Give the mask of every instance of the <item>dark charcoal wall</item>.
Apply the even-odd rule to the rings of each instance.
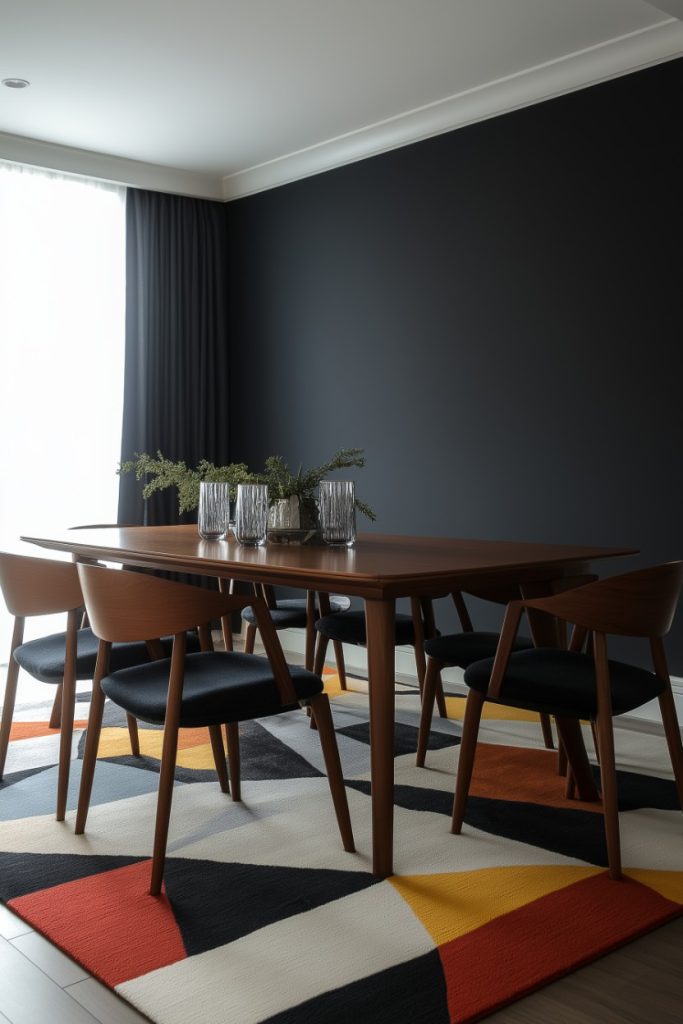
[[[338,445],[364,446],[369,466],[356,474],[357,489],[378,512],[377,530],[393,532],[623,545],[641,548],[641,562],[603,564],[602,572],[683,556],[683,499],[680,426],[682,294],[681,290],[683,61],[675,61],[233,203],[229,210],[233,328],[230,416],[231,457],[257,463],[273,451],[307,464],[323,461]],[[683,674],[683,613],[669,641],[672,669]]]

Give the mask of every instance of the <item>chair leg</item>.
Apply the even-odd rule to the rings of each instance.
[[[221,792],[226,793],[230,792],[226,762],[225,753],[220,725],[209,726],[209,732],[211,743],[213,756]]]
[[[316,617],[316,596],[314,591],[307,591],[306,600],[306,622],[305,645],[305,667],[307,671],[312,671],[314,667],[316,639],[315,623]]]
[[[596,720],[601,754],[600,766],[602,795],[610,877],[615,880],[621,879],[621,861],[618,810],[618,799],[612,721],[611,715],[599,715]]]
[[[464,817],[464,812],[470,785],[478,737],[479,725],[485,699],[483,695],[476,691],[470,690],[467,697],[458,762],[451,828],[451,833],[460,834]]]
[[[61,683],[57,686],[48,726],[51,729],[59,729],[61,725],[61,712],[62,704],[63,684]]]
[[[595,750],[597,763],[600,764],[600,758],[599,741],[595,721],[591,720],[590,724]]]
[[[256,634],[256,625],[249,623],[246,628],[244,644],[244,653],[253,654],[254,650]]]
[[[424,683],[424,679],[426,671],[426,658],[424,650],[424,637],[422,636],[420,640],[416,640],[414,648],[414,653],[417,677],[420,694],[422,697]]]
[[[567,753],[561,738],[558,734],[558,746],[557,769],[558,776],[565,777],[567,776],[568,762]]]
[[[185,634],[177,634],[174,640],[166,707],[157,806],[150,887],[149,892],[150,896],[158,896],[161,892],[174,783],[184,676],[185,648]]]
[[[317,725],[331,793],[338,825],[345,851],[354,853],[355,847],[346,792],[333,722],[327,694],[321,693],[313,697],[310,702]]]
[[[333,643],[337,670],[340,686],[342,690],[347,690],[347,685],[344,654],[343,649],[343,644],[339,641],[334,640]]]
[[[427,661],[423,685],[421,714],[417,745],[416,766],[424,767],[427,748],[431,726],[436,689],[440,674],[440,663],[430,657]]]
[[[132,756],[140,756],[140,750],[138,726],[136,718],[131,714],[127,713],[126,717],[131,749]]]
[[[554,749],[554,742],[550,718],[550,716],[544,713],[539,715],[545,748],[550,749]]]
[[[239,802],[241,798],[240,752],[238,723],[226,723],[225,727],[228,756],[230,787],[230,791],[233,801]]]
[[[580,724],[577,719],[570,719],[556,716],[558,735],[566,753],[571,770],[567,771],[566,779],[565,796],[570,800],[575,790],[580,800],[592,802],[597,802],[599,797],[590,764],[587,757]]]
[[[441,675],[440,673],[437,679],[436,694],[436,702],[440,717],[447,720],[448,718],[448,713]]]
[[[322,677],[327,649],[329,642],[328,638],[318,633],[315,653],[314,666],[313,670],[315,674]],[[306,708],[306,712],[310,720],[310,729],[317,729],[317,725],[312,711],[310,703]]]
[[[0,726],[0,781],[3,776],[10,736],[14,710],[19,670],[19,666],[13,657],[13,651],[23,642],[24,618],[19,617],[15,618],[11,644],[1,721]]]
[[[607,657],[606,640],[604,634],[594,632],[594,648],[597,702],[596,724],[600,757],[600,767],[602,798],[610,878],[618,881],[621,877],[621,860],[618,809],[618,798],[614,748],[614,743],[610,684]]]
[[[571,766],[567,765],[565,780],[565,797],[567,800],[571,800],[575,799],[576,793],[576,784],[574,775]]]
[[[317,644],[315,653],[314,666],[313,670],[316,675],[322,676],[329,641],[327,637],[323,636],[322,634],[318,634]]]
[[[311,630],[307,628],[306,630],[305,645],[305,655],[304,666],[307,671],[312,671],[315,657],[315,633]]]
[[[164,735],[156,817],[150,888],[148,893],[154,897],[160,894],[162,883],[171,808],[176,763],[178,739],[178,725],[166,723],[164,730]]]
[[[75,829],[75,834],[79,835],[84,833],[88,813],[95,770],[105,701],[105,697],[99,683],[94,683],[92,692],[90,710],[86,735]]]
[[[226,615],[221,618],[221,629],[225,651],[231,652],[234,648],[234,642],[232,624],[230,615]]]
[[[233,651],[233,632],[231,614],[221,617],[221,628],[225,651]],[[219,591],[222,594],[234,594],[234,580],[218,579]]]
[[[681,735],[673,696],[669,685],[659,698],[659,702],[662,719],[680,804],[683,810],[683,745],[681,741]]]
[[[62,688],[60,736],[56,820],[61,822],[65,819],[71,759],[76,687],[77,632],[80,616],[75,609],[68,612],[64,674]]]
[[[660,710],[680,804],[683,810],[683,749],[677,714],[672,692],[665,652],[661,638],[651,638],[650,645],[655,671],[664,684],[664,689],[659,698]]]

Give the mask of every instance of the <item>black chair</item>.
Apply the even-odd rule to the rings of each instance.
[[[442,717],[447,717],[441,678],[442,668],[455,667],[463,669],[477,661],[494,656],[500,636],[498,632],[474,630],[464,596],[469,596],[500,605],[505,604],[520,597],[520,584],[511,583],[452,592],[451,596],[460,621],[462,632],[435,637],[425,642],[427,662],[422,699],[422,708],[418,739],[416,762],[418,767],[424,767],[435,698],[438,703]],[[578,576],[561,578],[548,584],[553,594],[594,581],[597,577],[593,574],[583,574]],[[553,749],[554,745],[550,717],[541,713],[540,721],[546,749]],[[534,647],[534,640],[524,637],[516,637],[513,651],[520,651]],[[566,647],[566,631],[558,627],[557,642],[560,647]],[[558,769],[563,775],[566,768],[564,753],[561,749]]]
[[[465,674],[468,693],[460,750],[451,831],[461,831],[476,749],[479,723],[485,701],[554,715],[565,740],[580,732],[580,720],[590,720],[596,727],[610,877],[621,877],[621,862],[612,716],[629,712],[658,697],[680,805],[683,809],[683,749],[662,639],[671,626],[683,582],[683,562],[673,562],[592,583],[551,597],[509,603],[496,656],[470,665]],[[547,613],[575,626],[569,649],[537,648],[516,653],[512,650],[523,611]],[[607,658],[607,634],[647,638],[655,671]],[[572,797],[574,780],[569,772],[565,794]],[[583,653],[588,639],[590,653]]]
[[[208,727],[217,764],[222,763],[219,779],[222,790],[240,800],[238,722],[289,711],[301,705],[310,706],[317,724],[335,810],[345,850],[354,851],[354,842],[331,712],[321,678],[301,668],[288,668],[263,596],[226,595],[139,574],[80,564],[78,569],[90,621],[100,641],[86,741],[75,833],[84,832],[96,760],[105,695],[137,719],[164,726],[164,731],[150,893],[157,896],[161,888],[173,788],[179,727]],[[202,652],[191,655],[186,652],[186,630],[197,623],[206,623],[252,606],[268,658],[233,652],[213,652],[210,630],[201,628]],[[112,642],[137,640],[149,633],[170,632],[174,637],[171,659],[111,672],[110,661]],[[221,730],[225,724],[230,772],[228,779]]]
[[[292,628],[306,629],[305,666],[310,672],[314,667],[315,637],[315,623],[320,617],[322,603],[326,614],[346,611],[350,606],[350,598],[339,595],[322,595],[317,602],[315,592],[308,591],[305,598],[276,598],[273,586],[255,585],[255,592],[263,596],[268,606],[273,624],[276,630]],[[246,626],[244,642],[244,653],[253,653],[256,635],[258,628],[253,607],[247,607],[241,612],[241,617]],[[340,678],[342,688],[346,688],[342,655]]]
[[[324,603],[326,595],[321,594],[320,598],[323,614],[315,623],[315,629],[318,635],[314,666],[315,673],[322,673],[329,641],[333,641],[339,677],[342,688],[346,690],[346,675],[342,644],[367,647],[365,610],[350,610],[329,614]],[[412,598],[411,603],[411,614],[396,613],[395,618],[395,646],[414,646],[416,666],[420,694],[422,690],[426,667],[424,651],[425,638],[436,634],[431,601]]]
[[[19,669],[22,668],[37,680],[55,686],[56,690],[49,726],[61,729],[62,736],[57,799],[57,820],[63,820],[65,816],[70,762],[70,738],[73,732],[76,681],[94,679],[98,642],[90,628],[79,628],[84,603],[76,568],[73,563],[0,552],[0,584],[8,610],[15,618],[0,729],[0,779],[4,770],[15,704]],[[166,639],[114,645],[111,663],[119,669],[168,656],[173,640]],[[67,631],[23,643],[25,617],[60,613],[67,612]],[[137,722],[129,715],[128,724],[132,754],[139,754]],[[189,638],[189,645],[198,650],[198,640]]]
[[[494,655],[499,641],[499,632],[474,630],[464,594],[498,604],[506,604],[520,595],[519,584],[511,584],[466,591],[454,591],[451,595],[463,632],[434,637],[425,641],[424,648],[427,658],[422,697],[422,706],[416,760],[417,767],[424,767],[435,700],[438,704],[441,717],[447,717],[441,673],[444,668],[456,667],[464,669],[474,662]],[[552,732],[547,718],[542,720],[545,746],[553,748]],[[533,640],[525,638],[516,638],[515,651],[533,647]]]

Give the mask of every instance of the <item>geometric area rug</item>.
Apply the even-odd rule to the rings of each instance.
[[[53,691],[46,687],[44,704],[19,706],[0,795],[0,899],[94,975],[158,1024],[364,1024],[463,1024],[480,1018],[677,916],[683,911],[683,823],[662,737],[624,730],[617,732],[623,882],[609,880],[600,805],[565,800],[553,753],[543,749],[537,717],[492,706],[486,708],[462,836],[448,832],[464,701],[448,697],[449,720],[435,718],[426,769],[414,768],[419,705],[414,692],[397,695],[395,747],[395,876],[380,882],[371,875],[368,708],[363,681],[350,679],[353,690],[340,691],[336,674],[327,675],[358,853],[343,852],[325,779],[317,734],[302,711],[241,725],[242,801],[237,805],[218,789],[206,730],[182,731],[162,897],[147,895],[162,730],[140,727],[141,757],[130,755],[123,712],[107,703],[86,835],[72,833],[90,693],[79,692],[67,821],[54,822],[58,734],[46,726]]]

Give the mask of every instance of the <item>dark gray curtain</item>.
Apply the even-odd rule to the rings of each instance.
[[[203,457],[220,464],[229,462],[227,416],[228,387],[227,286],[225,206],[219,203],[128,188],[126,204],[126,332],[122,461],[133,457],[136,452],[161,450],[166,457],[193,465]],[[169,489],[144,502],[141,495],[142,484],[129,473],[120,477],[119,522],[155,525],[179,522],[176,489]]]

